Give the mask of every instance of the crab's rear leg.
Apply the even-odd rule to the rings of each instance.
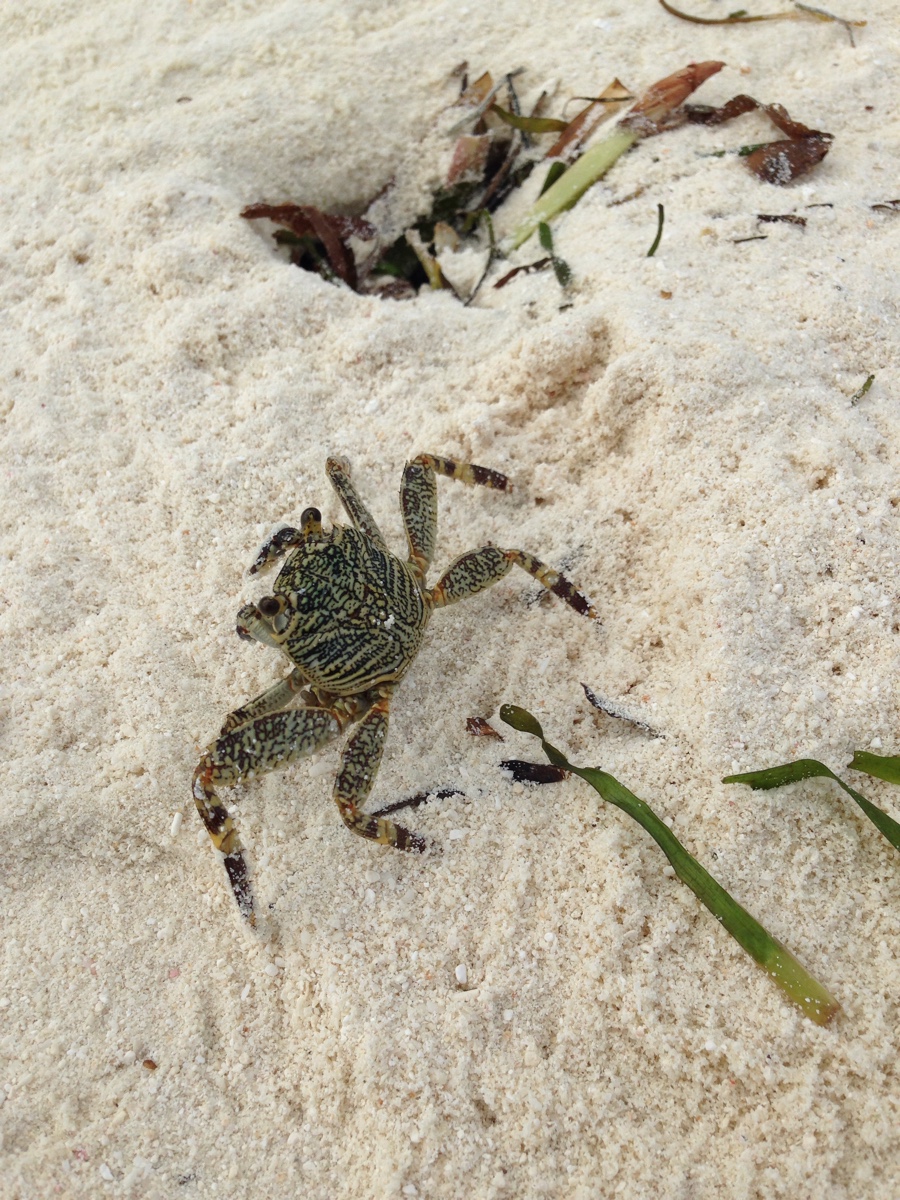
[[[370,792],[380,763],[387,734],[391,688],[383,687],[374,692],[377,698],[359,724],[344,751],[341,768],[335,784],[334,797],[343,820],[350,830],[361,837],[402,850],[420,852],[426,849],[426,840],[404,827],[389,820],[362,812],[361,807]]]
[[[308,681],[299,668],[295,668],[288,676],[245,705],[227,716],[220,732],[220,738],[242,725],[267,714],[288,708],[297,698],[298,694]]]
[[[421,454],[406,464],[403,475],[400,494],[401,508],[409,546],[409,562],[423,580],[433,557],[437,526],[437,500],[436,473],[470,484],[486,486],[498,490],[512,490],[507,477],[490,469],[429,454]]]
[[[592,619],[599,620],[598,614],[586,596],[569,580],[527,552],[517,549],[503,549],[489,546],[463,554],[449,568],[431,591],[430,596],[435,607],[442,607],[473,596],[496,583],[506,575],[513,565],[517,565],[535,578],[541,585],[561,598],[578,612]]]
[[[270,712],[245,722],[217,739],[203,754],[194,773],[192,795],[215,848],[222,853],[227,874],[240,911],[252,926],[256,923],[253,898],[244,851],[235,823],[219,799],[215,788],[230,785],[266,772],[297,758],[314,753],[340,733],[358,714],[358,707],[341,701],[332,708],[307,707],[285,712]],[[271,688],[243,711],[270,702]]]

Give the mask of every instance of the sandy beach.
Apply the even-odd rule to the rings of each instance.
[[[820,759],[900,820],[900,791],[844,769],[856,749],[898,755],[900,348],[898,337],[900,32],[891,0],[839,10],[866,28],[805,20],[725,26],[686,24],[650,0],[574,0],[569,4],[185,2],[85,4],[48,0],[0,16],[0,462],[3,466],[0,695],[3,934],[0,958],[0,1198],[393,1198],[734,1200],[894,1200],[899,1195],[900,857],[845,794],[823,779],[765,793],[719,782],[726,775],[807,757]],[[402,818],[439,850],[411,856],[351,836],[330,797],[342,744],[222,793],[241,827],[263,922],[255,933],[242,921],[191,795],[192,771],[226,715],[286,674],[278,652],[235,636],[235,613],[272,586],[246,573],[263,538],[314,505],[328,525],[346,520],[324,473],[328,456],[342,455],[393,550],[406,554],[398,497],[403,463],[423,450],[494,468],[515,482],[509,495],[441,478],[434,579],[461,552],[490,542],[526,550],[565,572],[593,599],[603,623],[588,622],[517,570],[477,598],[436,613],[419,656],[398,690],[371,808],[428,790],[454,790]],[[383,216],[399,233],[427,210],[453,154],[459,64],[515,78],[524,109],[546,90],[551,115],[619,78],[635,94],[689,62],[726,62],[693,99],[716,106],[744,92],[835,138],[825,161],[785,188],[759,181],[732,150],[779,136],[760,112],[717,127],[686,125],[642,142],[553,224],[554,247],[573,272],[565,294],[550,270],[492,286],[506,269],[539,257],[536,237],[496,265],[471,305],[428,287],[405,302],[358,294],[290,264],[245,205],[291,202],[357,215],[387,186]],[[548,787],[513,782],[501,759],[542,760],[539,743],[499,721],[502,703],[527,707],[576,764],[604,767],[650,804],[705,867],[836,996],[842,1011],[824,1028],[802,1015],[675,877],[649,836],[575,777]],[[493,218],[506,238],[537,194],[537,173]],[[657,738],[590,707],[582,683],[664,735]],[[476,715],[504,734],[504,743],[466,732]],[[723,17],[728,4],[695,0],[689,11]],[[662,203],[666,222],[657,254],[647,257]],[[787,0],[760,0],[753,12],[788,10]]]

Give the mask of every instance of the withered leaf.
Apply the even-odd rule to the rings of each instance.
[[[372,240],[376,235],[376,229],[363,218],[328,214],[314,206],[293,204],[273,205],[259,203],[248,206],[242,210],[241,216],[247,219],[267,218],[276,224],[288,229],[299,238],[310,237],[316,238],[323,246],[330,267],[339,278],[354,290],[358,290],[358,278],[355,259],[352,251],[347,243],[350,237],[357,236],[364,240]]]
[[[456,796],[464,797],[466,793],[454,788],[446,788],[437,790],[423,791],[405,799],[374,810],[370,815],[376,817],[386,816],[410,808],[415,808],[434,799],[443,799]]]
[[[395,279],[385,283],[379,283],[371,289],[376,294],[385,299],[400,300],[414,299],[417,295],[417,289],[408,281],[404,279]]]
[[[758,213],[757,220],[762,223],[775,223],[779,222],[793,224],[798,226],[805,227],[807,223],[807,219],[797,214],[772,214]]]
[[[549,150],[546,157],[561,159],[567,161],[575,156],[581,146],[600,124],[611,117],[624,104],[632,100],[633,96],[617,78],[599,96],[595,98],[574,118],[565,127],[560,137]]]
[[[823,159],[827,154],[831,144],[831,136],[814,135],[805,138],[775,142],[754,152],[744,160],[749,169],[759,178],[770,183],[783,186],[804,174]]]
[[[790,138],[799,140],[813,137],[825,139],[829,141],[833,140],[833,135],[812,129],[799,122],[792,119],[785,108],[781,104],[774,103],[767,105],[760,105],[761,109],[766,113],[776,126]]]
[[[543,270],[552,265],[552,256],[547,256],[531,263],[518,266],[512,269],[505,274],[493,285],[494,289],[499,289],[505,287],[515,277],[520,274],[530,274]]]
[[[670,14],[690,23],[705,25],[727,25],[768,21],[795,20],[807,15],[820,20],[834,22],[843,26],[847,31],[851,46],[855,46],[852,28],[866,26],[866,20],[847,19],[836,16],[826,10],[795,1],[794,11],[757,15],[751,15],[742,9],[721,18],[705,18],[686,13],[676,8],[665,0],[659,0],[660,5]]]
[[[483,178],[492,139],[489,134],[467,134],[459,137],[456,143],[447,176],[447,185],[453,185],[457,183],[476,179],[480,181]]]
[[[721,18],[710,18],[698,17],[684,12],[671,5],[665,0],[659,0],[660,4],[669,14],[691,23],[706,25],[725,25],[785,19],[792,19],[794,14],[790,13],[752,16],[741,10]]]
[[[717,125],[755,109],[760,109],[789,139],[761,145],[745,156],[744,160],[748,168],[759,178],[772,184],[785,185],[808,171],[826,156],[833,140],[833,135],[824,131],[814,130],[791,118],[786,109],[781,104],[763,104],[742,93],[719,107],[692,105],[686,105],[684,110],[690,123]]]
[[[480,121],[491,104],[494,97],[504,85],[508,84],[511,79],[523,72],[524,68],[520,68],[508,74],[498,84],[493,84],[491,75],[487,72],[467,88],[457,102],[457,106],[475,104],[475,107],[468,112],[448,131],[448,135],[452,136],[458,133],[471,122]]]
[[[466,719],[466,731],[473,736],[490,737],[500,740],[504,740],[503,736],[495,729],[490,724],[485,718],[479,717],[471,717]]]
[[[469,85],[461,93],[456,103],[457,106],[477,106],[483,103],[492,92],[494,88],[494,83],[490,72],[485,72]]]
[[[641,137],[651,136],[667,128],[673,123],[683,120],[681,107],[688,96],[726,65],[721,61],[710,60],[699,63],[692,63],[657,82],[644,93],[631,111],[620,122],[620,128],[632,130]]]
[[[246,206],[239,215],[247,219],[267,218],[275,223],[290,229],[299,236],[305,236],[315,231],[310,219],[312,214],[319,214],[330,221],[343,239],[356,236],[364,240],[374,239],[377,235],[375,227],[363,217],[327,214],[314,206],[293,204],[273,205],[260,203]]]
[[[500,768],[511,772],[515,782],[528,782],[542,784],[548,784],[562,781],[568,778],[569,772],[561,768],[548,764],[541,764],[533,763],[522,760],[505,760],[500,763]]]
[[[506,124],[523,132],[539,134],[550,132],[558,132],[567,128],[567,124],[564,120],[531,116],[524,116],[507,111],[494,102],[489,111],[497,116]]]
[[[701,105],[685,105],[685,110],[689,122],[708,125],[715,125],[723,123],[747,112],[754,110],[761,106],[753,98],[745,94],[739,94],[721,106]]]
[[[622,720],[654,738],[665,737],[662,733],[642,720],[634,717],[625,711],[618,705],[601,697],[587,685],[583,683],[581,685],[587,699],[592,706],[607,716],[618,720]]]

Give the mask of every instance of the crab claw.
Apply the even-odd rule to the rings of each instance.
[[[247,573],[252,576],[265,569],[289,550],[303,541],[305,536],[304,532],[288,525],[282,525],[269,536],[259,549]]]
[[[237,615],[236,633],[243,640],[251,641],[255,640],[251,632],[251,626],[260,620],[260,613],[257,607],[252,604],[247,604],[240,609]]]

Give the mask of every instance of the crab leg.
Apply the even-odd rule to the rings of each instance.
[[[377,524],[351,482],[349,462],[342,458],[328,458],[326,465],[326,473],[355,527],[363,533],[382,550],[387,551],[387,546]]]
[[[487,546],[464,554],[454,562],[430,592],[433,607],[441,607],[466,599],[495,584],[507,574],[513,565],[517,565],[535,578],[541,585],[561,598],[579,613],[595,620],[600,618],[587,597],[566,578],[525,551]]]
[[[473,485],[486,486],[496,490],[511,490],[511,485],[505,476],[490,469],[429,454],[420,454],[405,465],[401,486],[400,503],[409,546],[409,563],[423,581],[433,556],[437,525],[437,502],[436,473]]]
[[[249,576],[266,570],[278,559],[311,536],[316,536],[322,532],[321,515],[318,509],[311,507],[302,512],[300,529],[289,526],[283,526],[270,535],[262,545],[248,571]]]
[[[244,852],[236,825],[217,795],[216,787],[230,785],[266,772],[301,757],[314,753],[335,737],[365,710],[366,697],[338,701],[330,708],[307,707],[285,712],[270,712],[250,720],[218,738],[202,755],[194,774],[192,791],[196,805],[214,846],[224,857],[224,865],[241,913],[251,925],[255,925],[254,903]],[[271,690],[246,707],[251,708],[270,698]],[[277,686],[288,685],[292,677]]]
[[[401,484],[400,503],[409,549],[408,562],[422,583],[432,560],[437,532],[437,488],[434,470],[426,463],[421,462],[423,455],[405,465]]]
[[[290,526],[283,526],[269,536],[259,549],[252,564],[248,569],[248,574],[253,575],[265,570],[288,551],[303,541],[303,531]]]
[[[297,667],[288,676],[245,705],[227,716],[220,732],[220,738],[240,726],[254,719],[276,711],[285,709],[293,703],[299,692],[307,683],[305,676]]]
[[[364,838],[402,850],[423,852],[427,845],[420,836],[389,820],[363,813],[360,809],[370,791],[381,760],[387,733],[391,688],[383,687],[376,690],[377,699],[360,722],[344,751],[341,769],[335,784],[334,797],[344,822],[351,831]]]
[[[485,486],[495,490],[512,491],[512,485],[506,476],[491,469],[468,463],[462,463],[446,457],[428,454],[419,454],[412,462],[431,469],[438,474],[472,485]]]

